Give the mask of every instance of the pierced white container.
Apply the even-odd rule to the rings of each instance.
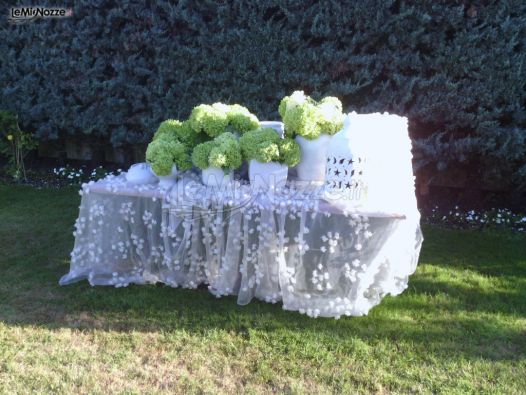
[[[351,122],[349,116],[345,116],[343,129],[333,136],[327,150],[326,157],[326,171],[324,193],[326,200],[337,200],[345,202],[348,205],[359,205],[364,203],[367,197],[368,191],[367,178],[368,174],[367,161],[367,145],[363,138],[363,134],[367,133],[368,129],[351,130]]]

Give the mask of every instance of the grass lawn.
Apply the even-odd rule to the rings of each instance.
[[[297,313],[283,311],[280,306],[256,301],[244,307],[238,306],[234,297],[216,299],[205,289],[194,290],[174,289],[163,286],[132,286],[124,288],[91,287],[85,282],[63,287],[58,286],[58,278],[68,270],[73,228],[80,197],[74,190],[38,190],[26,187],[0,186],[0,392],[49,392],[74,393],[126,392],[187,392],[386,393],[526,393],[526,235],[424,228],[425,239],[419,266],[405,293],[397,297],[388,297],[364,318],[312,319]]]

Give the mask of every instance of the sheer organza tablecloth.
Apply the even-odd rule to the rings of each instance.
[[[112,176],[95,183],[84,184],[81,191],[82,199],[76,226],[70,271],[59,280],[62,285],[86,279],[93,285],[125,286],[129,284],[164,283],[173,287],[195,288],[204,283],[215,296],[236,295],[239,304],[246,304],[255,298],[274,303],[281,301],[284,309],[297,311],[313,316],[339,317],[343,315],[364,315],[386,295],[397,295],[407,287],[408,278],[416,268],[422,239],[416,202],[403,212],[385,211],[370,207],[347,204],[338,199],[325,200],[322,188],[292,182],[282,189],[264,193],[252,191],[249,184],[237,181],[224,188],[207,188],[189,171],[181,177],[172,189],[161,189],[156,184],[138,186],[128,183],[124,176]]]

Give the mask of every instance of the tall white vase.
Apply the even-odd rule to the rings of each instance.
[[[157,175],[157,176],[159,180],[159,187],[166,189],[170,188],[176,183],[177,168],[175,164],[172,167],[172,171],[170,175],[161,176]]]
[[[326,152],[331,139],[331,136],[324,134],[313,140],[309,140],[297,135],[295,139],[300,146],[301,154],[301,158],[300,163],[296,166],[298,179],[302,181],[306,181],[318,183],[323,183],[325,179],[326,165]]]
[[[217,187],[233,181],[233,169],[228,174],[223,171],[223,169],[214,167],[209,167],[202,170],[201,178],[204,185],[213,187]]]

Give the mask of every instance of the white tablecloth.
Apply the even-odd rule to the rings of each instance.
[[[364,315],[387,294],[397,295],[407,287],[408,277],[416,269],[422,238],[416,206],[409,212],[387,212],[369,207],[353,208],[340,202],[324,200],[320,189],[295,184],[269,195],[254,193],[247,184],[236,182],[230,188],[219,190],[205,187],[189,172],[170,190],[163,190],[156,186],[135,186],[127,183],[124,177],[109,177],[96,183],[85,184],[81,190],[82,200],[76,227],[70,271],[59,280],[62,285],[85,279],[93,285],[126,286],[131,283],[140,284],[161,282],[174,287],[194,288],[204,283],[215,296],[237,295],[239,304],[248,304],[253,297],[273,303],[281,301],[284,309],[297,311],[313,316]]]

